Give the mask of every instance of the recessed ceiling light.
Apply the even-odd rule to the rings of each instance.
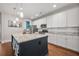
[[[54,3],[53,7],[55,8],[56,6]]]

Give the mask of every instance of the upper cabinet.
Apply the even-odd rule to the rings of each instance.
[[[65,27],[66,25],[66,12],[61,12],[56,14],[55,14],[51,16],[48,16],[47,19],[47,27]]]
[[[52,27],[52,26],[53,22],[52,24],[53,20],[53,16],[48,16],[47,19],[47,26],[48,28]]]
[[[65,12],[62,12],[58,13],[54,15],[53,16],[53,20],[52,27],[65,27],[66,25],[66,13]]]
[[[69,26],[67,27],[74,26],[79,26],[79,8],[77,7],[75,8],[74,8],[64,11],[57,13],[47,17],[47,27],[66,27]]]
[[[75,8],[74,8],[64,11],[54,14],[51,15],[44,18],[39,19],[35,21],[34,20],[34,24],[37,24],[38,26],[39,29],[40,24],[47,24],[47,26],[48,28],[53,27],[65,27],[69,26],[67,27],[74,26],[79,26],[79,8],[77,7]]]
[[[42,19],[38,19],[34,21],[33,20],[33,25],[37,25],[37,29],[38,27],[39,29],[41,24],[46,24],[46,18],[40,18]]]
[[[67,10],[67,26],[79,26],[79,8],[72,8],[74,9]]]

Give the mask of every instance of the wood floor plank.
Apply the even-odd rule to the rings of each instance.
[[[11,43],[3,43],[5,44],[0,44],[0,55],[3,56],[12,56],[13,54],[12,48],[11,47]]]
[[[50,44],[48,44],[48,56],[79,56],[79,54],[75,53],[74,52],[63,49]],[[8,43],[0,44],[0,56],[13,56],[14,54],[14,52],[12,50],[11,43],[9,41]]]
[[[48,52],[49,50],[48,55],[51,56],[79,56],[79,54],[65,49],[58,47],[54,45],[48,44]]]

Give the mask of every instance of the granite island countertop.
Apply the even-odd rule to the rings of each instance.
[[[12,36],[14,37],[18,44],[19,43],[20,43],[32,40],[37,39],[39,38],[48,36],[48,34],[39,34],[39,33],[27,34],[17,33],[13,33]]]

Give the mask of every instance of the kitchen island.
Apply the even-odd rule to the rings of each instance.
[[[12,44],[13,51],[14,49],[15,51],[15,55],[22,56],[42,56],[47,54],[48,52],[48,35],[46,34],[40,34],[36,33],[35,35],[35,33],[31,34],[27,34],[15,33],[16,34],[12,34],[12,42],[11,40]]]

